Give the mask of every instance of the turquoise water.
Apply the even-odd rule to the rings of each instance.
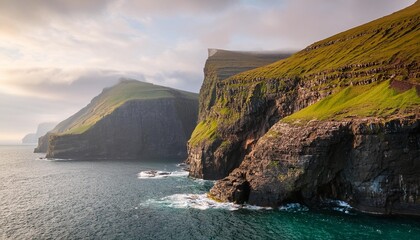
[[[244,208],[230,204],[217,204],[205,198],[205,192],[212,186],[212,182],[189,179],[173,161],[159,163],[124,161],[50,161],[37,159],[43,155],[32,153],[33,146],[0,146],[0,239],[405,239],[420,239],[420,220],[407,218],[384,218],[330,210],[314,211],[303,208],[276,210],[255,209],[249,206]],[[161,170],[175,173],[165,178],[155,179],[139,179],[138,172],[152,169]]]

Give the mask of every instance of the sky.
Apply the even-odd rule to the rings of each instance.
[[[237,50],[297,51],[312,43],[340,32],[389,14],[412,4],[414,0],[230,0],[64,0],[0,0],[0,144],[18,144],[26,133],[35,132],[38,124],[44,122],[60,122],[75,113],[87,104],[106,87],[116,84],[121,77],[130,78],[198,93],[203,80],[203,69],[209,48]]]

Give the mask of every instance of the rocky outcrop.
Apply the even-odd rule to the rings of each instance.
[[[191,93],[134,80],[125,80],[110,88],[106,88],[85,107],[67,119],[58,124],[54,129],[39,139],[39,144],[35,152],[47,151],[47,158],[95,159],[125,159],[186,158],[186,144],[197,122],[198,110],[198,94]]]
[[[213,114],[213,109],[223,91],[222,85],[224,80],[238,73],[265,65],[285,58],[291,55],[291,53],[281,52],[247,52],[231,51],[216,49],[209,49],[209,56],[206,62],[204,70],[204,79],[199,96],[199,121],[206,119]],[[227,175],[230,171],[238,166],[240,162],[232,160],[236,158],[243,159],[243,152],[237,150],[241,144],[233,141],[218,138],[214,141],[205,141],[192,144],[191,141],[188,145],[188,157],[187,161],[191,164],[190,175],[195,177],[209,179],[219,179]],[[232,154],[224,152],[223,149],[231,149],[232,146]],[[229,126],[238,126],[230,121]],[[219,148],[222,144],[227,148]],[[240,155],[234,156],[235,152]],[[217,157],[217,161],[213,160]]]
[[[47,132],[46,134],[38,138],[38,144],[36,148],[34,149],[34,153],[46,153],[48,151],[49,141],[51,133]]]
[[[370,68],[374,65],[368,64],[341,69],[342,74],[325,74],[321,73],[308,76],[280,79],[271,79],[267,80],[257,79],[253,82],[243,82],[233,79],[228,79],[216,85],[214,102],[218,102],[208,112],[202,116],[202,121],[213,119],[218,122],[217,139],[210,141],[204,141],[194,145],[189,144],[189,159],[191,166],[191,176],[206,179],[220,179],[226,176],[242,162],[244,157],[251,151],[256,141],[266,133],[271,126],[284,117],[300,110],[336,92],[341,87],[367,85],[396,77],[389,73],[399,69],[405,69],[416,74],[420,72],[417,63],[396,65],[390,63],[384,63],[383,72],[367,73],[360,77],[364,71],[360,68]],[[413,83],[405,83],[401,81],[393,81],[392,83],[411,87],[417,85]],[[343,78],[345,74],[358,75],[357,82],[348,78]],[[220,113],[228,108],[233,113],[228,116]],[[328,84],[328,82],[337,82],[341,79],[348,79],[338,84]]]
[[[204,69],[204,79],[199,96],[199,120],[201,120],[207,116],[211,108],[215,104],[216,96],[216,85],[220,84],[223,80],[242,72],[266,65],[288,57],[292,54],[291,53],[285,52],[263,52],[241,51],[231,51],[219,49],[208,49],[208,58],[206,61]]]
[[[205,78],[200,94],[200,109],[199,126],[206,126],[210,123],[216,126],[213,131],[194,131],[201,134],[193,134],[193,138],[189,142],[188,148],[190,167],[190,176],[207,179],[220,179],[226,176],[242,163],[244,159],[253,149],[257,141],[276,123],[283,118],[335,93],[348,86],[369,86],[389,80],[393,83],[401,83],[408,86],[418,85],[420,70],[419,58],[410,53],[419,52],[414,47],[417,43],[411,37],[419,30],[418,19],[419,4],[416,4],[402,11],[350,30],[316,43],[288,58],[269,65],[241,73],[220,81],[212,80],[212,72],[205,68]],[[402,38],[408,38],[405,44],[398,44]],[[382,51],[381,49],[391,49],[392,45],[392,51]],[[401,86],[401,90],[408,89]]]
[[[420,118],[418,114],[409,117],[385,121],[381,119],[355,119],[347,121],[312,121],[304,125],[299,125],[281,122],[276,123],[258,142],[253,150],[245,159],[240,166],[227,177],[217,182],[210,192],[213,197],[225,201],[229,201],[267,206],[277,206],[285,202],[302,202],[310,206],[316,206],[321,202],[327,199],[340,199],[348,202],[355,208],[364,212],[386,214],[420,215]]]
[[[314,44],[288,58],[269,65],[244,72],[215,83],[212,105],[200,115],[200,121],[189,142],[190,176],[207,179],[220,179],[210,191],[210,195],[215,199],[266,206],[276,206],[289,202],[300,202],[314,207],[329,199],[347,200],[355,209],[369,213],[386,214],[420,215],[420,202],[418,196],[420,181],[420,126],[420,108],[419,83],[420,71],[418,43],[415,37],[420,30],[418,20],[420,5],[416,4],[393,14],[338,34]]]

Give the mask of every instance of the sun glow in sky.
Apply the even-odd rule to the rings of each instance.
[[[34,132],[38,123],[64,120],[84,106],[105,87],[115,84],[120,77],[127,77],[194,92],[198,92],[203,79],[202,71],[207,55],[207,48],[217,48],[237,50],[298,50],[318,40],[396,11],[412,4],[415,0],[310,0],[268,0],[264,1],[248,0],[186,0],[170,1],[156,0],[152,1],[106,0],[0,0],[0,144],[19,143],[24,134]]]

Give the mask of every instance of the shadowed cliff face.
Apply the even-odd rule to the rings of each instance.
[[[224,89],[220,87],[222,81],[238,73],[272,63],[285,58],[291,55],[291,53],[259,52],[245,52],[231,51],[216,49],[209,49],[209,57],[206,62],[204,70],[205,77],[200,91],[199,100],[199,121],[204,121],[214,114],[214,106],[220,98],[221,93]],[[233,160],[236,158],[243,158],[243,152],[233,150],[240,155],[230,158],[230,154],[220,151],[221,144],[227,145],[227,141],[223,142],[219,138],[209,141],[195,141],[192,138],[188,146],[189,155],[187,160],[191,165],[191,176],[209,179],[219,179],[225,176],[232,170],[239,165],[240,162]],[[233,145],[239,147],[240,144],[232,142]],[[212,161],[217,157],[218,161]]]
[[[291,53],[261,52],[250,52],[232,51],[217,49],[209,49],[209,56],[205,64],[204,71],[204,79],[203,84],[200,90],[199,99],[199,120],[201,120],[207,116],[211,107],[215,104],[216,98],[216,85],[223,80],[242,72],[266,65],[288,57],[292,54]]]
[[[414,115],[410,117],[389,121],[384,123],[375,119],[363,119],[347,122],[312,121],[304,125],[296,125],[280,122],[274,125],[267,134],[258,141],[254,150],[245,158],[240,167],[236,169],[226,178],[217,182],[210,192],[215,198],[225,201],[244,202],[265,206],[277,206],[284,202],[303,202],[310,206],[315,206],[327,199],[338,199],[347,201],[358,210],[371,213],[420,215],[420,171],[420,116]],[[245,194],[243,189],[249,189]]]
[[[157,100],[136,100],[130,101],[118,108],[111,114],[105,117],[97,123],[90,129],[82,134],[56,135],[51,135],[47,156],[49,158],[103,159],[129,159],[152,158],[179,158],[186,157],[186,143],[195,125],[198,113],[197,101],[188,99],[159,99]]]
[[[329,198],[348,201],[355,208],[369,213],[420,215],[420,203],[418,199],[420,172],[419,134],[420,104],[419,88],[420,80],[420,55],[418,34],[420,30],[419,19],[420,5],[417,4],[393,14],[318,42],[284,60],[238,74],[224,80],[216,82],[211,107],[200,115],[200,121],[189,141],[190,176],[207,179],[220,179],[209,192],[215,199],[267,206],[277,206],[288,201],[301,202],[311,206],[316,206]],[[204,82],[201,94],[207,89],[207,97],[212,89]]]
[[[120,83],[110,88],[106,88],[85,107],[75,114],[60,123],[50,132],[40,138],[36,152],[47,152],[47,158],[98,159],[126,159],[157,158],[186,158],[186,144],[197,122],[198,110],[198,98],[197,94],[187,92],[133,80],[121,80]]]
[[[364,86],[368,89],[387,80],[392,80],[392,84],[397,82],[418,85],[420,77],[418,42],[415,37],[419,30],[419,5],[415,4],[409,8],[318,42],[287,58],[265,66],[240,73],[226,79],[217,80],[217,74],[211,72],[209,67],[205,67],[205,79],[200,94],[200,114],[198,126],[193,133],[188,146],[191,176],[206,179],[220,179],[226,176],[241,163],[246,155],[251,152],[256,142],[278,121],[350,86]]]

